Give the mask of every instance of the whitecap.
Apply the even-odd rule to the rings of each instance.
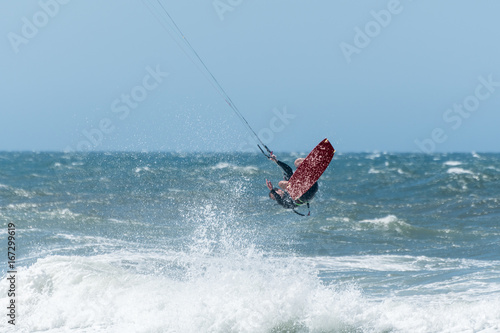
[[[393,215],[388,215],[382,218],[368,219],[359,221],[360,225],[369,226],[376,229],[381,229],[385,231],[395,231],[398,233],[402,233],[407,230],[413,227],[409,224],[400,220],[397,216]]]
[[[373,152],[373,153],[367,156],[366,158],[372,160],[374,160],[382,156],[381,155],[379,152]]]
[[[152,170],[147,166],[143,166],[145,167],[136,167],[134,171],[136,172],[134,173],[148,172],[152,172]]]
[[[232,165],[230,164],[225,162],[221,162],[216,165],[211,167],[211,169],[216,170],[229,168]]]
[[[462,162],[456,161],[449,161],[442,163],[446,166],[455,166],[462,165]]]
[[[18,204],[11,204],[7,205],[8,210],[9,209],[16,210],[21,210],[33,208],[37,208],[39,206],[38,204],[28,203],[22,203]]]
[[[364,256],[325,257],[311,258],[309,260],[316,265],[317,268],[325,272],[349,272],[361,270],[374,271],[385,271],[389,272],[402,271],[418,271],[422,269],[422,265],[420,263],[425,257],[402,256],[394,255],[368,255]]]
[[[65,208],[60,208],[53,210],[45,212],[41,214],[49,218],[61,218],[65,219],[69,218],[70,219],[74,219],[80,216],[81,216],[81,214],[75,213],[70,210],[71,209]]]
[[[485,168],[489,170],[493,170],[499,172],[500,172],[500,169],[495,167],[496,166],[489,166]]]
[[[21,197],[30,198],[35,195],[35,193],[22,189],[12,187],[7,185],[1,184],[0,185],[0,189],[6,189],[4,190],[10,191],[16,195]]]
[[[452,174],[469,174],[474,175],[474,173],[472,171],[461,168],[458,168],[454,167],[456,168],[451,168],[447,170],[447,173]]]
[[[258,171],[258,167],[254,166],[240,166],[225,162],[220,162],[214,166],[211,167],[212,170],[220,170],[227,169],[234,170],[247,173],[254,173]]]
[[[371,219],[361,220],[360,223],[369,223],[385,225],[392,223],[399,221],[398,220],[397,216],[393,215],[387,215],[386,217],[380,218]]]
[[[245,167],[240,167],[240,169],[246,172],[251,173],[257,172],[259,169],[257,167],[253,166],[247,166]]]

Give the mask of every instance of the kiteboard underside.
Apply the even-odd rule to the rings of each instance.
[[[297,200],[315,184],[326,169],[334,156],[335,150],[328,140],[329,139],[325,139],[317,145],[308,155],[293,174],[288,183],[287,190],[292,198],[292,199]]]

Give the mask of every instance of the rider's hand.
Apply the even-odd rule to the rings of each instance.
[[[275,162],[277,162],[277,158],[271,151],[270,156],[269,158]]]
[[[272,190],[273,188],[273,187],[272,183],[268,180],[266,178],[266,184],[269,190]]]

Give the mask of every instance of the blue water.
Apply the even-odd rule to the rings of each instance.
[[[310,217],[301,217],[278,206],[267,197],[266,178],[277,184],[282,173],[274,164],[256,154],[82,153],[0,153],[0,214],[2,246],[6,253],[7,224],[16,225],[17,304],[16,331],[23,332],[500,332],[500,154],[337,154],[319,182],[320,189],[312,204]],[[5,254],[1,260],[0,305],[4,310],[10,299],[7,295],[7,262]],[[304,154],[276,154],[289,165]],[[5,310],[0,325],[1,331],[10,331]]]

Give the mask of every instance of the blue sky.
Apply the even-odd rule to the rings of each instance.
[[[492,0],[477,2],[460,0],[430,1],[417,0],[363,1],[206,0],[162,1],[165,7],[253,128],[271,148],[277,151],[307,151],[327,136],[339,152],[379,151],[432,152],[498,152],[500,139],[500,46],[498,42],[500,2]],[[199,69],[166,21],[164,13],[146,5],[157,0],[133,1],[22,0],[0,2],[1,96],[0,150],[14,151],[77,150],[194,151],[255,151],[255,145],[246,129]]]

